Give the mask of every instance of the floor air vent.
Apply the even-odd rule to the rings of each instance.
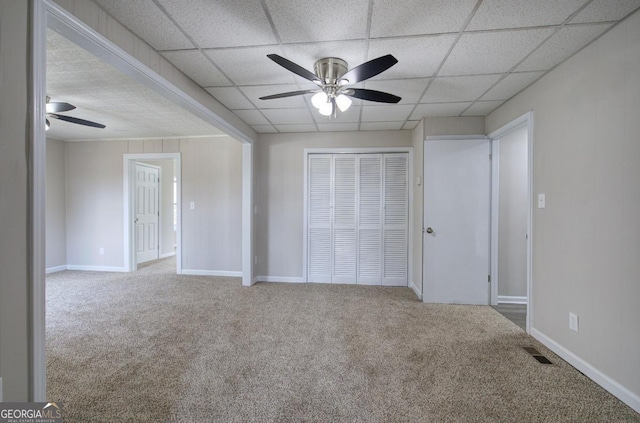
[[[548,364],[553,364],[550,360],[540,353],[536,348],[532,347],[523,347],[523,349],[527,352],[540,363],[550,365]]]

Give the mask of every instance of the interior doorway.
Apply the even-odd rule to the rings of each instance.
[[[139,154],[124,154],[124,202],[124,244],[125,268],[129,271],[136,271],[140,263],[176,255],[176,274],[182,274],[181,221],[181,153],[137,153]],[[151,183],[154,173],[153,169],[157,170],[158,187],[156,196],[157,204],[155,209],[146,206],[153,199]],[[151,228],[156,231],[155,239],[151,232]],[[141,185],[139,181],[141,177],[145,180]],[[156,214],[156,219],[151,215]]]
[[[533,117],[531,113],[527,113],[489,135],[492,145],[491,267],[491,305],[516,324],[528,331],[531,314],[531,268],[532,198],[532,136]]]

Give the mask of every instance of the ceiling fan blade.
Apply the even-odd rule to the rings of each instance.
[[[46,112],[49,113],[57,113],[69,111],[75,109],[76,107],[68,103],[62,102],[51,102],[46,104]]]
[[[266,100],[282,98],[294,96],[307,94],[308,93],[312,93],[319,92],[319,90],[300,90],[302,91],[297,91],[281,93],[272,95],[265,96],[258,98],[261,100]]]
[[[390,54],[382,56],[364,63],[350,70],[341,77],[340,80],[348,80],[348,84],[354,84],[377,75],[395,65],[398,61],[395,57]]]
[[[390,103],[398,103],[402,98],[385,92],[373,90],[352,88],[344,91],[344,94],[350,97],[365,100],[377,102]]]
[[[102,124],[86,120],[68,116],[60,115],[51,113],[46,116],[73,123],[98,128],[105,128],[106,126]]]
[[[304,78],[313,82],[321,82],[318,76],[297,64],[287,59],[276,54],[269,54],[266,56],[276,63],[290,71]]]

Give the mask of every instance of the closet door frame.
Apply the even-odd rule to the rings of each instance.
[[[303,152],[303,159],[304,167],[303,171],[304,185],[303,234],[303,276],[304,282],[308,282],[308,202],[309,198],[308,185],[308,160],[310,154],[374,154],[397,153],[408,153],[408,194],[409,198],[408,209],[408,214],[407,277],[407,283],[410,287],[413,280],[413,252],[412,248],[414,235],[412,229],[414,190],[414,172],[413,147],[372,147],[370,148],[305,148]]]

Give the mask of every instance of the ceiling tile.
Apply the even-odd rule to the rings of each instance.
[[[399,130],[402,128],[404,121],[398,122],[363,122],[360,126],[360,130]]]
[[[439,77],[436,77],[422,99],[420,103],[436,103],[449,102],[474,101],[499,80],[502,75],[479,75],[475,76]]]
[[[264,115],[274,124],[278,125],[283,124],[310,124],[315,123],[307,108],[301,108],[299,109],[267,109],[263,110]]]
[[[522,63],[517,67],[516,71],[527,71],[548,70],[569,57],[591,41],[596,38],[611,26],[611,24],[595,24],[589,25],[565,26],[533,53]]]
[[[227,86],[232,84],[199,50],[183,50],[181,51],[171,51],[162,53],[165,57],[179,69],[201,86]]]
[[[639,7],[640,7],[640,0],[595,0],[574,17],[570,22],[573,23],[599,22],[608,21],[614,21],[622,19]]]
[[[110,0],[96,0],[100,5],[119,22],[148,43],[156,50],[183,49],[191,49],[195,47],[191,42],[157,6],[152,0],[138,0],[134,1]]]
[[[389,80],[371,80],[365,82],[365,88],[375,90],[386,92],[399,96],[402,98],[399,104],[413,104],[419,102],[422,95],[430,80],[429,78],[421,78],[419,79]]]
[[[362,122],[398,121],[404,122],[412,111],[415,105],[382,105],[370,106],[364,105],[362,112]]]
[[[317,124],[319,131],[323,132],[332,131],[358,131],[358,123],[319,123]]]
[[[205,89],[215,98],[228,108],[231,109],[253,109],[254,105],[235,87],[209,87]]]
[[[159,0],[164,8],[201,48],[209,48],[256,45],[275,44],[277,41],[265,12],[258,1],[215,0],[183,0],[179,1]]]
[[[471,102],[460,102],[456,103],[449,103],[427,104],[419,104],[409,118],[411,120],[418,120],[424,117],[458,116],[468,107],[473,103]]]
[[[554,25],[561,24],[584,4],[586,0],[484,0],[473,17],[466,29],[468,31],[526,27]]]
[[[416,128],[420,121],[418,120],[414,120],[416,121],[407,121],[402,128],[404,130],[412,130]]]
[[[318,111],[314,109],[312,113],[314,119],[318,124],[325,123],[356,123],[360,122],[361,106],[351,106],[346,112],[342,112],[338,111],[336,118],[332,118],[320,115]]]
[[[261,133],[277,133],[277,129],[274,126],[270,125],[253,125],[252,127],[256,132]]]
[[[314,73],[314,65],[317,60],[326,57],[337,57],[343,59],[348,63],[348,67],[352,68],[366,61],[366,42],[363,40],[358,41],[345,41],[299,44],[283,45],[284,57]]]
[[[267,58],[267,54],[281,54],[281,49],[277,46],[272,47],[256,47],[233,49],[211,50],[206,50],[205,53],[238,85],[282,84],[291,83],[295,83],[294,74]],[[309,82],[299,77],[295,77],[300,81]]]
[[[317,130],[315,124],[284,124],[280,125],[276,125],[278,131],[285,133],[294,132],[316,132]]]
[[[528,86],[545,73],[543,72],[525,72],[521,73],[512,73],[508,75],[484,95],[482,96],[481,100],[507,100]]]
[[[306,86],[300,87],[296,84],[281,84],[279,85],[251,86],[239,87],[240,90],[245,93],[249,100],[259,108],[263,109],[294,108],[302,108],[306,107],[304,95],[294,96],[279,99],[261,100],[259,98],[264,96],[287,92],[297,91],[308,88]],[[311,97],[311,93],[305,96]]]
[[[549,28],[545,29],[535,29],[481,33],[473,33],[463,34],[438,75],[462,75],[496,73],[503,73],[508,71],[526,56],[546,38],[553,33],[554,29]]]
[[[485,116],[487,115],[503,103],[505,101],[480,101],[475,103],[464,112],[462,116]]]
[[[459,32],[468,18],[477,2],[476,0],[384,0],[373,2],[370,37],[382,37]]]
[[[375,77],[375,79],[393,79],[416,78],[430,76],[436,71],[456,38],[456,35],[440,35],[436,36],[429,36],[405,38],[383,39],[376,39],[370,41],[367,60],[371,60],[377,57],[388,54],[392,54],[398,61],[398,63],[386,71]]]
[[[365,38],[367,27],[367,12],[369,5],[369,0],[325,0],[321,2],[313,3],[296,0],[266,0],[266,4],[282,43],[289,43],[315,41],[331,41],[336,40]]]
[[[270,123],[259,110],[235,110],[234,113],[239,117],[246,123],[249,125],[269,125]]]

